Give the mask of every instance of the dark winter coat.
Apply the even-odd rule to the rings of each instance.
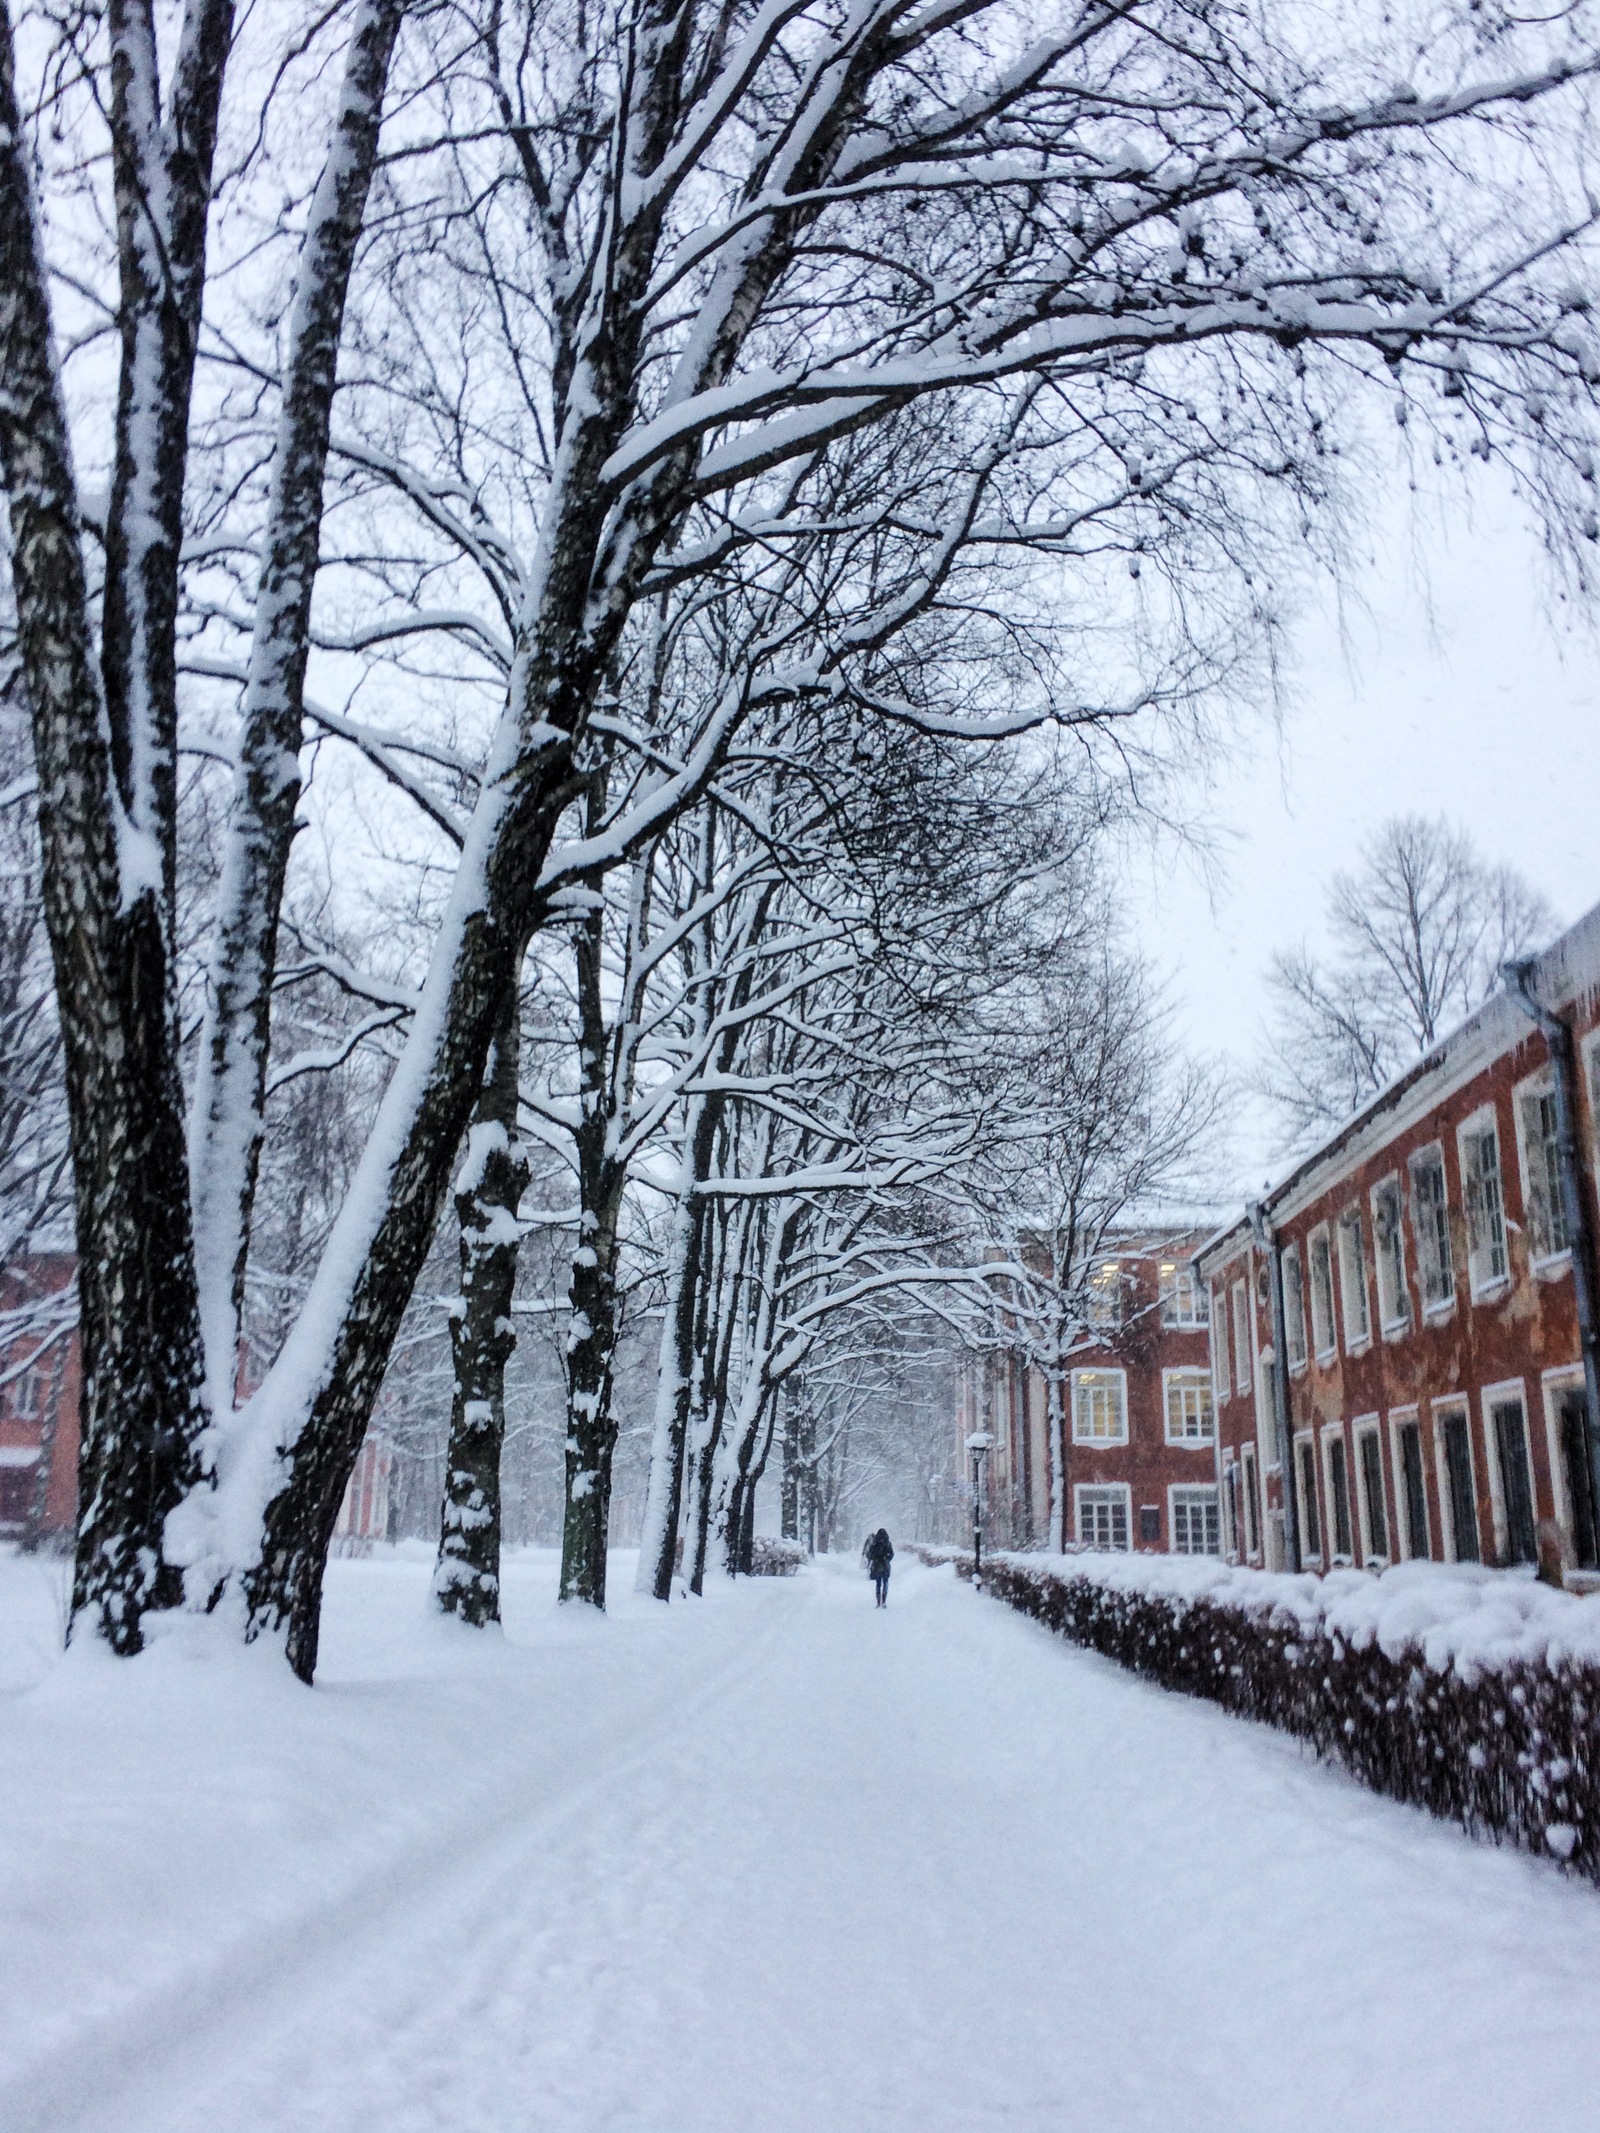
[[[887,1575],[895,1552],[886,1530],[881,1529],[868,1538],[864,1552],[868,1568],[874,1578]]]

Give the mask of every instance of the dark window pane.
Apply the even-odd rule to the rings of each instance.
[[[1387,1524],[1379,1439],[1376,1432],[1369,1432],[1358,1439],[1368,1539],[1371,1555],[1385,1558],[1388,1553]]]
[[[1352,1555],[1350,1504],[1345,1448],[1342,1438],[1331,1444],[1329,1464],[1331,1480],[1335,1554],[1347,1558]]]
[[[1506,1522],[1506,1552],[1508,1562],[1533,1562],[1537,1556],[1529,1479],[1525,1427],[1521,1406],[1513,1402],[1497,1403],[1492,1412]]]
[[[1571,1538],[1578,1563],[1585,1568],[1600,1565],[1592,1474],[1587,1440],[1585,1395],[1569,1391],[1561,1401],[1561,1434],[1569,1503],[1571,1508]]]
[[[1458,1561],[1478,1561],[1480,1557],[1476,1510],[1466,1418],[1457,1412],[1444,1418],[1443,1429],[1454,1555]]]
[[[1398,1432],[1405,1503],[1406,1534],[1408,1551],[1413,1559],[1426,1559],[1429,1554],[1426,1519],[1426,1510],[1419,1424],[1412,1422],[1401,1425]]]

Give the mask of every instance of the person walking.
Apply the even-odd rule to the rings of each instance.
[[[881,1527],[867,1538],[863,1551],[864,1560],[875,1585],[876,1605],[881,1608],[886,1605],[891,1566],[894,1550],[886,1529]]]

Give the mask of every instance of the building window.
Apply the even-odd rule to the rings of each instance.
[[[1162,1324],[1169,1327],[1197,1327],[1205,1324],[1201,1294],[1193,1268],[1187,1263],[1170,1262],[1159,1265]]]
[[[30,1361],[23,1365],[5,1388],[6,1402],[12,1417],[20,1421],[37,1421],[41,1411],[43,1370],[38,1362]]]
[[[1290,1368],[1300,1368],[1307,1360],[1302,1268],[1299,1246],[1291,1245],[1286,1248],[1280,1260],[1284,1302],[1286,1355]]]
[[[1125,1485],[1079,1486],[1075,1489],[1077,1533],[1080,1544],[1095,1549],[1123,1552],[1129,1551],[1129,1490]]]
[[[1166,1440],[1169,1444],[1210,1445],[1214,1436],[1213,1402],[1209,1379],[1205,1371],[1193,1369],[1174,1369],[1164,1372]]]
[[[1326,1441],[1327,1479],[1333,1556],[1335,1560],[1350,1561],[1353,1557],[1351,1510],[1346,1450],[1343,1433],[1332,1434]]]
[[[1332,1355],[1335,1345],[1333,1291],[1330,1242],[1326,1227],[1314,1233],[1309,1241],[1312,1333],[1315,1351],[1320,1358]]]
[[[1159,1546],[1161,1529],[1159,1505],[1141,1505],[1139,1515],[1139,1538],[1142,1546]]]
[[[1447,1508],[1452,1556],[1455,1561],[1478,1562],[1481,1556],[1468,1420],[1465,1408],[1454,1407],[1443,1411],[1435,1421],[1443,1481],[1441,1493]]]
[[[1095,1268],[1089,1279],[1087,1316],[1091,1326],[1112,1329],[1121,1323],[1121,1270],[1120,1261],[1106,1261]]]
[[[19,1457],[9,1458],[0,1463],[0,1528],[26,1526],[32,1512],[36,1482],[38,1453],[27,1447]]]
[[[1503,1560],[1510,1563],[1532,1563],[1537,1555],[1525,1417],[1520,1398],[1496,1399],[1490,1407],[1490,1424],[1495,1453],[1504,1526]]]
[[[1211,1313],[1210,1350],[1214,1396],[1220,1402],[1228,1399],[1230,1391],[1227,1309],[1223,1292],[1219,1290],[1211,1295]]]
[[[1236,1390],[1242,1394],[1251,1390],[1252,1370],[1252,1349],[1249,1299],[1246,1283],[1240,1279],[1233,1284],[1231,1294],[1234,1356],[1234,1379]]]
[[[1591,1568],[1600,1564],[1600,1523],[1597,1519],[1586,1424],[1587,1404],[1583,1390],[1569,1389],[1560,1393],[1558,1413],[1560,1444],[1569,1513],[1569,1529],[1576,1560],[1580,1567]]]
[[[1364,1538],[1364,1559],[1369,1562],[1376,1560],[1387,1561],[1389,1554],[1387,1511],[1379,1433],[1375,1427],[1357,1434],[1356,1443],[1361,1495],[1361,1508]]]
[[[1367,1288],[1362,1217],[1358,1208],[1351,1208],[1340,1218],[1338,1229],[1340,1280],[1346,1350],[1357,1348],[1370,1340],[1371,1326]]]
[[[1076,1443],[1122,1443],[1127,1441],[1125,1374],[1121,1371],[1080,1370],[1073,1373],[1073,1436]]]
[[[1260,1519],[1255,1450],[1247,1445],[1242,1450],[1242,1463],[1241,1470],[1247,1550],[1250,1557],[1256,1557],[1261,1553],[1260,1532]]]
[[[1506,1239],[1497,1132],[1491,1117],[1464,1129],[1460,1140],[1469,1234],[1469,1282],[1474,1295],[1506,1279],[1508,1271]]]
[[[1417,1247],[1424,1313],[1442,1309],[1454,1302],[1454,1282],[1445,1172],[1442,1149],[1436,1144],[1414,1155],[1410,1164],[1412,1219]]]
[[[1401,1525],[1407,1556],[1414,1560],[1425,1560],[1430,1556],[1420,1425],[1415,1419],[1398,1422],[1395,1428],[1397,1481],[1400,1498]]]
[[[1176,1486],[1169,1489],[1172,1553],[1195,1555],[1216,1555],[1221,1552],[1217,1492],[1214,1486]]]
[[[1386,1330],[1396,1330],[1409,1323],[1411,1312],[1405,1265],[1399,1179],[1390,1176],[1373,1189],[1372,1198],[1376,1268],[1381,1323]]]
[[[1532,1254],[1535,1260],[1549,1259],[1568,1251],[1569,1245],[1561,1171],[1559,1135],[1554,1093],[1547,1089],[1523,1093],[1519,1102]]]
[[[1321,1541],[1316,1482],[1314,1449],[1310,1440],[1300,1440],[1296,1446],[1299,1489],[1298,1501],[1302,1554],[1306,1558],[1320,1560]]]

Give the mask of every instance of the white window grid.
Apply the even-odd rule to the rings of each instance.
[[[1515,1119],[1530,1253],[1535,1266],[1565,1259],[1570,1249],[1562,1184],[1556,1106],[1551,1078],[1547,1072],[1517,1085],[1515,1096]]]
[[[1419,1283],[1425,1317],[1451,1310],[1456,1299],[1447,1184],[1443,1150],[1437,1142],[1413,1154],[1409,1166],[1412,1224],[1417,1246]]]
[[[1162,1262],[1159,1267],[1162,1323],[1168,1327],[1203,1327],[1206,1323],[1203,1294],[1192,1265],[1184,1262]]]
[[[1078,1541],[1086,1547],[1113,1552],[1128,1552],[1130,1548],[1131,1514],[1131,1493],[1127,1484],[1077,1484],[1075,1488],[1075,1519]]]
[[[1215,1556],[1221,1553],[1221,1542],[1218,1494],[1215,1485],[1173,1485],[1168,1489],[1171,1553]]]
[[[1372,1190],[1371,1201],[1380,1322],[1385,1333],[1392,1336],[1410,1326],[1411,1308],[1405,1261],[1401,1190],[1398,1175],[1383,1178]]]
[[[1338,1223],[1338,1249],[1341,1303],[1343,1312],[1345,1348],[1347,1352],[1363,1348],[1371,1339],[1371,1317],[1367,1283],[1363,1218],[1359,1207],[1350,1207],[1342,1214]]]
[[[1252,1382],[1253,1344],[1251,1336],[1249,1295],[1246,1282],[1241,1279],[1233,1282],[1231,1294],[1234,1374],[1235,1389],[1241,1394],[1249,1393]]]
[[[1463,1122],[1458,1131],[1458,1146],[1468,1229],[1468,1273],[1470,1293],[1475,1299],[1509,1280],[1509,1269],[1498,1126],[1493,1107],[1488,1105]]]
[[[1285,1247],[1281,1262],[1285,1325],[1285,1342],[1287,1361],[1291,1371],[1303,1368],[1307,1360],[1304,1284],[1300,1246],[1293,1244]]]
[[[1324,1223],[1313,1232],[1308,1240],[1312,1334],[1316,1355],[1322,1360],[1335,1353],[1336,1337],[1331,1240],[1328,1227]]]
[[[1173,1445],[1208,1446],[1214,1442],[1215,1426],[1210,1377],[1205,1370],[1197,1368],[1170,1368],[1163,1371],[1163,1404],[1166,1443]]]
[[[1079,1370],[1072,1373],[1073,1440],[1081,1444],[1127,1443],[1126,1372],[1119,1370]]]

